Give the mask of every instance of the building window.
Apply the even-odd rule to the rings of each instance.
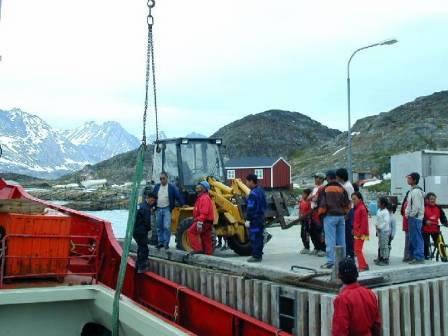
[[[235,179],[235,170],[227,170],[227,178],[228,180]]]
[[[259,179],[263,179],[263,169],[255,169],[254,173],[257,177]]]

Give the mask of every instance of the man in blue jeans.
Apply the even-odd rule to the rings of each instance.
[[[335,262],[335,247],[336,245],[345,247],[345,216],[349,210],[350,206],[350,201],[346,191],[336,179],[336,174],[333,170],[326,173],[327,184],[319,196],[319,213],[325,217],[323,219],[324,227],[327,262],[320,267],[324,269],[329,269],[333,267]]]
[[[184,204],[183,198],[175,185],[168,183],[168,176],[166,172],[162,172],[160,175],[160,183],[155,186],[153,190],[153,194],[157,195],[156,222],[158,241],[157,249],[163,248],[168,249],[169,247],[169,243],[171,235],[171,213],[175,206],[176,201],[182,205]]]
[[[405,215],[408,220],[409,229],[409,245],[410,259],[409,264],[420,264],[424,263],[424,243],[422,231],[422,226],[424,214],[424,192],[418,185],[421,176],[415,171],[407,176],[407,183],[412,187],[407,198],[407,206],[405,211]]]

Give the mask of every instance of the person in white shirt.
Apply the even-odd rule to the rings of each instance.
[[[409,248],[411,260],[410,259],[409,264],[419,264],[424,263],[424,243],[422,229],[425,206],[424,208],[424,199],[425,195],[422,189],[418,185],[421,176],[415,172],[407,175],[407,182],[411,187],[411,189],[407,196],[407,206],[405,210],[405,215],[408,221],[409,227]]]
[[[388,202],[387,198],[383,197],[378,200],[378,207],[379,207],[376,218],[376,227],[378,240],[379,252],[379,258],[374,261],[376,265],[380,266],[384,266],[389,264],[389,241],[391,230],[391,225],[390,214],[388,208]]]

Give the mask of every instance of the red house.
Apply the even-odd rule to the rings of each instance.
[[[244,157],[246,158],[232,159],[225,163],[226,176],[228,184],[233,178],[245,179],[248,174],[253,174],[257,175],[259,183],[263,188],[290,188],[292,184],[291,171],[291,166],[286,160],[281,157],[277,158],[259,157]]]

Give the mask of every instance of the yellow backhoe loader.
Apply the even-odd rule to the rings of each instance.
[[[177,207],[173,210],[172,217],[171,231],[176,235],[177,248],[187,251],[192,251],[185,231],[193,224],[192,214],[194,202],[196,198],[195,189],[196,184],[203,180],[207,180],[211,187],[210,194],[214,202],[215,212],[214,229],[215,235],[226,237],[230,248],[238,254],[243,256],[250,255],[251,251],[250,242],[247,229],[245,225],[246,199],[250,191],[248,187],[239,179],[233,179],[230,186],[224,184],[225,180],[223,160],[221,150],[222,140],[214,138],[177,138],[160,140],[155,145],[152,172],[152,180],[157,181],[162,170],[168,174],[169,182],[177,186],[186,200],[187,207]],[[267,198],[268,209],[265,214],[266,226],[276,223],[280,224],[282,228],[287,228],[284,217],[289,215],[285,199],[282,193],[272,193]]]

